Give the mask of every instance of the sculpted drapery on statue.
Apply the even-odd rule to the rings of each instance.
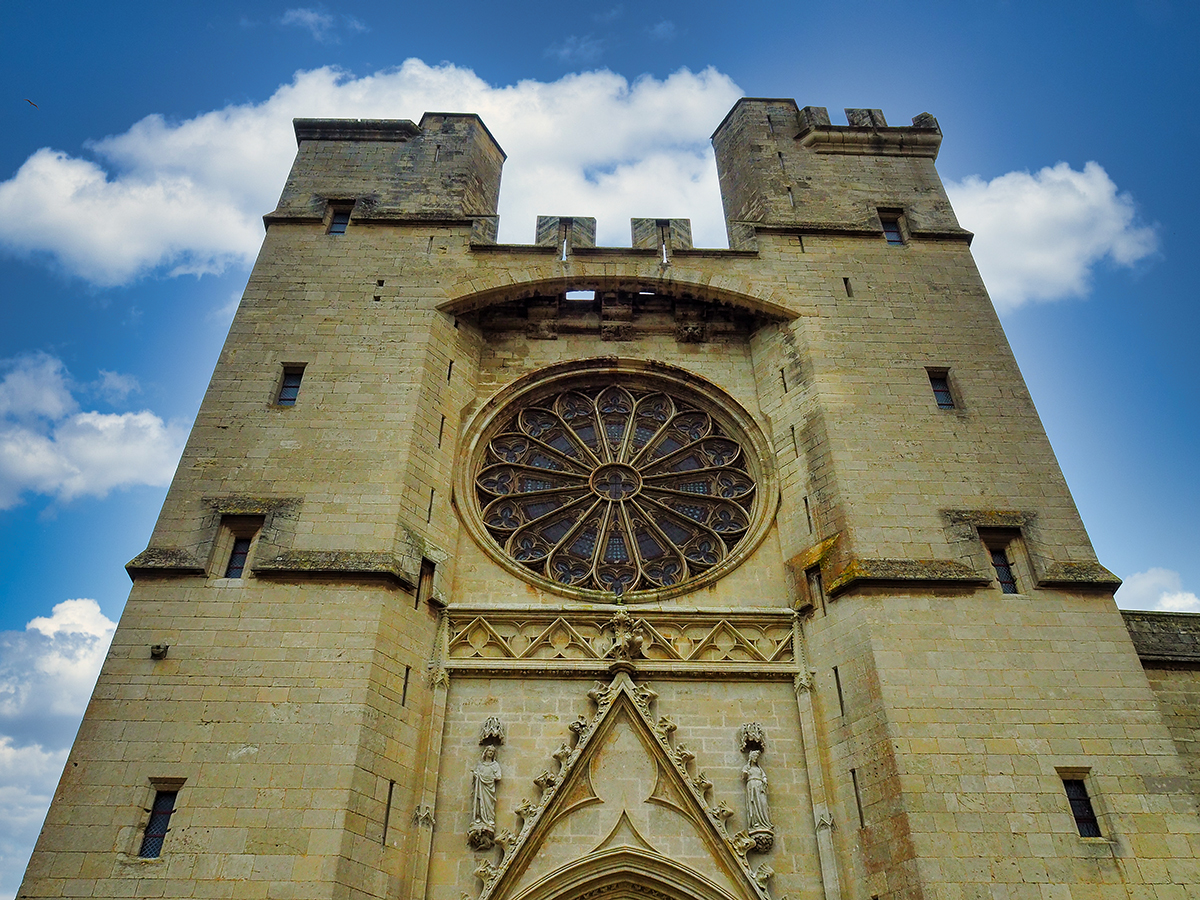
[[[482,725],[479,742],[483,747],[480,760],[472,770],[472,820],[468,830],[468,841],[471,847],[478,850],[489,850],[495,843],[497,788],[502,776],[501,768],[496,758],[498,745],[502,743],[504,738],[502,722],[496,717],[489,717]]]
[[[472,813],[473,819],[471,827],[472,833],[489,831],[494,835],[497,785],[502,776],[500,765],[496,760],[496,748],[493,744],[484,747],[481,760],[472,771],[473,796]]]
[[[758,764],[760,753],[757,749],[749,753],[747,765],[742,768],[742,778],[746,785],[747,818],[749,831],[753,835],[756,830],[773,829],[770,819],[767,792],[767,780],[766,773]]]
[[[742,751],[748,753],[748,760],[741,773],[745,784],[746,800],[747,834],[759,852],[767,852],[773,846],[774,828],[770,818],[767,788],[767,775],[758,762],[765,745],[765,732],[761,723],[751,722],[741,726],[738,734]]]

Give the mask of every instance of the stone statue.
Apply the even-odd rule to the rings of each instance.
[[[767,791],[767,778],[765,772],[757,763],[761,752],[755,748],[749,752],[747,765],[742,768],[742,778],[746,785],[747,829],[751,837],[755,839],[757,849],[761,852],[769,850],[773,843],[773,826],[770,820]]]
[[[489,744],[484,746],[481,760],[472,771],[472,822],[468,833],[469,843],[475,850],[489,850],[494,845],[496,814],[497,784],[502,778],[500,765],[496,760],[496,745]]]

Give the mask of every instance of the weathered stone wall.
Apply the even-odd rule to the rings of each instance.
[[[637,220],[635,248],[593,248],[588,219],[561,242],[562,222],[544,216],[537,245],[494,244],[501,151],[476,117],[435,114],[413,123],[298,121],[300,150],[147,550],[129,565],[136,583],[20,896],[329,897],[536,900],[588,892],[622,867],[641,889],[723,900],[978,897],[1000,890],[1014,900],[1190,896],[1198,891],[1195,801],[1186,790],[1191,681],[1152,672],[1156,698],[1110,595],[1117,582],[1097,561],[932,164],[940,134],[931,116],[891,129],[874,110],[853,111],[847,127],[787,100],[739,102],[715,136],[733,250],[692,249],[687,220]],[[762,526],[746,559],[699,589],[637,597],[623,607],[527,577],[473,526],[473,470],[484,420],[507,393],[600,357],[633,378],[672,377],[752,430]],[[507,722],[498,828],[505,828],[579,715],[594,799],[573,774],[579,809],[555,808],[515,844],[514,875],[502,873],[499,850],[471,851],[464,837],[481,716]],[[739,724],[763,724],[776,845],[746,847]],[[162,860],[135,858],[155,784],[184,783]],[[1087,781],[1105,837],[1080,839],[1063,791],[1063,772]],[[987,550],[1000,546],[1011,556],[1019,593],[1002,594]],[[619,719],[593,713],[586,693],[598,683],[619,694]],[[254,536],[243,578],[223,577],[235,537]],[[641,622],[637,650],[618,660],[619,612]],[[276,403],[285,367],[304,367],[296,404]],[[878,210],[900,210],[905,243],[886,242]],[[957,405],[939,409],[929,372],[947,373]],[[354,201],[346,233],[327,233],[331,204]],[[658,694],[641,712],[634,697],[649,683]],[[152,644],[171,644],[165,660],[150,659]],[[628,821],[611,827],[619,796]]]
[[[1200,798],[1200,615],[1184,613],[1138,612],[1124,611],[1123,616],[1158,703],[1159,709],[1187,771],[1193,796]]]

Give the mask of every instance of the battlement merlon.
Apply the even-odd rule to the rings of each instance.
[[[506,154],[477,114],[426,112],[418,124],[408,120],[362,119],[294,119],[298,151],[276,209],[263,218],[267,226],[280,222],[310,223],[326,221],[333,208],[351,209],[351,221],[399,224],[407,221],[471,224],[476,235],[495,235],[501,172]]]
[[[898,211],[904,214],[908,231],[915,236],[969,240],[971,235],[959,226],[934,165],[943,135],[935,117],[925,112],[915,117],[911,126],[889,127],[880,109],[846,109],[848,125],[833,125],[825,107],[800,107],[791,99],[743,98],[736,103],[712,135],[731,249],[744,249],[753,245],[755,232],[766,230],[881,235],[880,210]]]

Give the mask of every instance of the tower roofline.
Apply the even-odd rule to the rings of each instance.
[[[473,119],[493,143],[503,159],[507,155],[479,115],[475,113],[425,111],[418,124],[408,119],[293,118],[293,125],[298,147],[305,140],[357,141],[368,142],[405,142],[422,134],[425,130],[425,124],[428,117],[462,118]]]

